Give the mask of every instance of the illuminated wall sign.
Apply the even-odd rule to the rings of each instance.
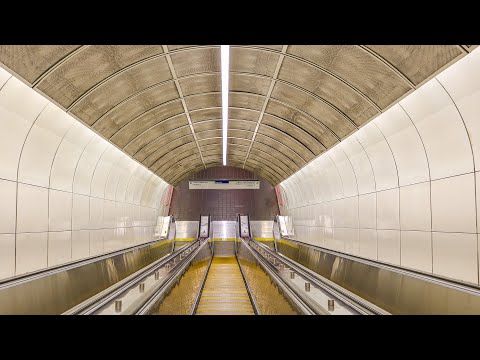
[[[210,180],[208,181],[189,181],[189,189],[215,189],[219,190],[242,189],[260,189],[260,180]]]

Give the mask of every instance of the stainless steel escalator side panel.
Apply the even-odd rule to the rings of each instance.
[[[370,302],[382,308],[392,314],[480,314],[480,289],[466,286],[427,275],[382,264],[291,240],[283,239],[277,242],[277,248],[280,253]]]
[[[166,240],[140,246],[124,252],[119,252],[110,257],[101,256],[97,259],[86,260],[52,270],[47,270],[7,282],[0,285],[0,314],[60,314],[94,295],[167,254],[171,252],[171,241]]]

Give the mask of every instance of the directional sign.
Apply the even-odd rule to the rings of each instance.
[[[215,189],[219,190],[242,189],[260,189],[260,180],[207,180],[205,181],[189,181],[189,189]]]

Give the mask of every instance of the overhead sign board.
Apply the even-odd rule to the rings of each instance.
[[[260,189],[260,180],[205,180],[203,181],[189,181],[189,189],[214,189],[219,190],[242,189]]]

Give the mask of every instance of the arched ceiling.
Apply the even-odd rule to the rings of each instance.
[[[230,90],[227,164],[247,169],[259,174],[273,184],[277,184],[409,93],[443,68],[454,62],[474,48],[468,45],[256,45],[242,46],[232,45],[230,52]],[[174,185],[194,172],[222,164],[221,76],[219,46],[161,45],[18,45],[0,46],[0,60],[6,68],[20,76],[23,80],[167,181]]]

